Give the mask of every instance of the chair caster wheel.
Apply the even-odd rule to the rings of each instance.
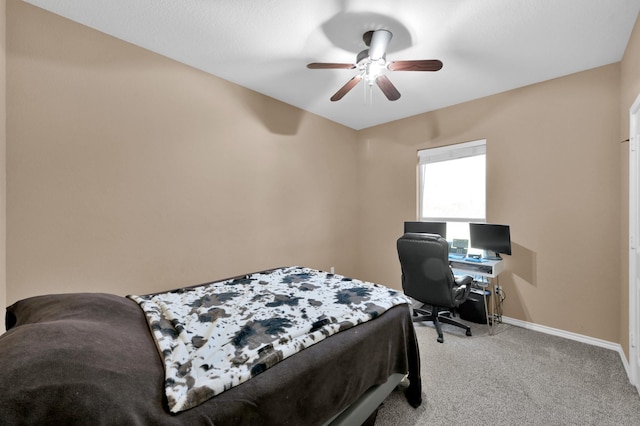
[[[466,332],[466,336],[472,336],[472,334],[471,330],[467,330]]]
[[[443,337],[438,337],[437,340],[439,343],[443,343],[444,340]]]

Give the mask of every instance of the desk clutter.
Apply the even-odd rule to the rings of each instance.
[[[466,301],[457,308],[457,312],[461,319],[475,323],[492,325],[492,322],[502,322],[503,303],[505,299],[505,294],[501,287],[495,287],[493,295],[488,282],[474,281],[471,285],[471,289]],[[494,306],[494,312],[487,312],[487,307]]]
[[[458,312],[461,319],[480,324],[488,324],[489,334],[493,334],[493,324],[502,320],[502,306],[505,296],[499,281],[499,275],[504,271],[504,263],[501,254],[511,255],[511,242],[509,225],[487,223],[431,221],[406,221],[404,225],[404,235],[398,239],[397,245],[402,271],[402,283],[405,294],[431,307],[429,315],[413,319],[417,321],[433,321],[438,331],[438,341],[443,343],[443,337],[439,322],[445,322],[462,327],[451,318]],[[451,276],[437,280],[442,274]],[[448,295],[445,299],[433,295]],[[471,330],[467,327],[467,335],[471,336]]]
[[[467,223],[456,222],[459,224],[454,226],[451,233],[448,228],[455,224],[442,221],[404,221],[404,233],[419,233],[439,235],[447,241],[449,255],[457,258],[476,259],[501,260],[500,254],[512,255],[511,247],[510,226],[501,224],[471,222]],[[447,237],[447,233],[452,234]],[[482,251],[482,255],[477,253]]]

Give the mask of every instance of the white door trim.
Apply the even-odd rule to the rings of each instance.
[[[639,180],[640,166],[640,154],[638,149],[640,130],[640,95],[638,95],[630,110],[629,169],[629,372],[629,380],[640,391],[640,354],[638,346],[640,342],[639,292],[638,288],[640,281],[640,251],[639,247],[640,241],[640,184]]]

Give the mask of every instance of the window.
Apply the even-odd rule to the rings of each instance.
[[[486,139],[470,142],[418,151],[419,161],[419,218],[423,221],[447,221],[447,239],[469,239],[467,223],[472,222],[485,222],[485,179]]]

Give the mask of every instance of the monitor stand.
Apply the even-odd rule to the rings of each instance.
[[[483,258],[489,260],[496,260],[494,261],[502,260],[502,259],[499,253],[489,250],[484,250],[483,253]]]

